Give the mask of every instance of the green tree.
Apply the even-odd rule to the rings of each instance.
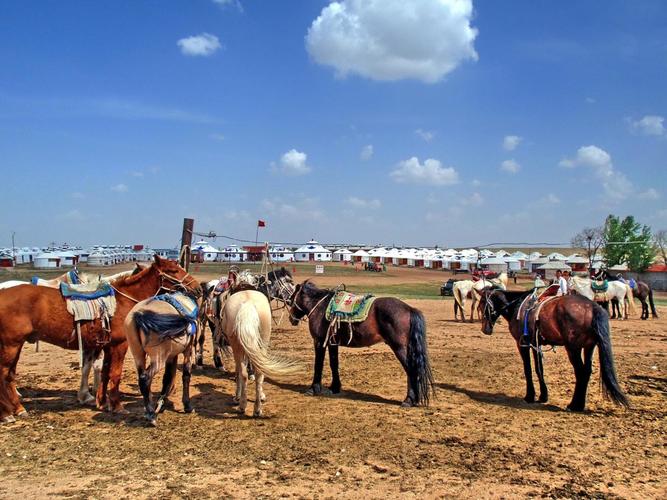
[[[653,248],[651,231],[650,227],[636,222],[633,216],[628,216],[623,219],[610,214],[606,219],[603,232],[606,264],[609,267],[626,262],[630,269],[640,272],[646,270],[652,262],[655,256]]]

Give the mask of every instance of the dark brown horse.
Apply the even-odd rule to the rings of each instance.
[[[77,337],[74,333],[74,321],[59,290],[22,284],[9,290],[0,291],[0,421],[14,421],[14,415],[22,416],[27,414],[16,393],[16,368],[24,342],[44,341],[67,349],[78,350]],[[97,405],[101,410],[107,406],[113,411],[122,411],[119,388],[124,360],[128,346],[123,327],[124,319],[131,308],[138,302],[163,291],[182,290],[199,295],[199,283],[176,263],[155,256],[155,263],[134,275],[118,279],[110,282],[116,292],[116,311],[111,323],[110,337],[102,344],[98,343],[104,336],[100,319],[82,323],[81,330],[84,353],[103,350],[104,356],[100,385],[97,394]]]
[[[366,321],[351,324],[343,322],[337,334],[338,344],[350,347],[368,347],[381,342],[387,343],[402,365],[407,375],[407,394],[402,406],[427,405],[433,392],[433,378],[429,361],[426,337],[426,326],[422,312],[395,298],[377,298],[371,306]],[[335,394],[341,391],[338,362],[338,346],[329,342],[325,345],[330,324],[326,319],[325,312],[330,300],[335,295],[336,290],[320,289],[312,282],[307,279],[303,284],[297,285],[290,301],[290,322],[296,326],[303,317],[308,320],[310,332],[314,342],[315,355],[314,376],[309,393],[316,395],[322,394],[321,380],[326,350],[328,347],[332,376],[331,392]]]
[[[517,318],[523,300],[533,292],[512,292],[496,290],[484,292],[482,296],[483,312],[482,332],[491,336],[496,321],[501,316],[508,321],[510,332],[515,340],[523,361],[524,371],[527,387],[525,401],[532,404],[535,400],[535,390],[532,378],[530,352],[533,351],[536,372],[540,383],[540,393],[539,402],[548,402],[548,390],[545,382],[541,354],[536,345],[564,346],[575,373],[576,383],[573,397],[567,408],[572,411],[583,411],[585,407],[587,388],[592,370],[592,356],[597,345],[599,352],[601,382],[605,395],[611,398],[617,404],[629,406],[628,401],[618,384],[614,364],[609,327],[609,317],[605,310],[594,302],[580,295],[567,295],[547,301],[539,311],[539,318],[529,317],[528,337],[524,336],[524,318]],[[539,326],[536,336],[536,322]]]

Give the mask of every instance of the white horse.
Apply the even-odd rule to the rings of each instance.
[[[491,288],[495,287],[506,291],[508,277],[506,273],[502,273],[497,278],[491,279],[483,278],[477,281],[467,280],[456,281],[453,286],[454,308],[455,320],[458,320],[458,311],[460,308],[462,321],[465,321],[465,311],[466,299],[470,298],[472,302],[470,316],[470,322],[474,322],[474,316],[475,306],[478,301],[483,290],[487,288]]]
[[[273,378],[298,372],[300,368],[295,362],[283,359],[268,352],[271,330],[272,318],[270,304],[265,295],[260,292],[252,290],[248,290],[235,293],[227,298],[222,314],[221,329],[233,351],[236,365],[236,398],[239,403],[239,412],[244,414],[247,406],[247,385],[248,379],[247,360],[253,365],[255,372],[255,379],[256,391],[253,416],[258,417],[262,415],[262,403],[266,398],[263,389],[263,381],[265,375]],[[222,335],[220,331],[216,331],[216,336]]]
[[[628,309],[633,316],[636,313],[632,290],[630,286],[620,281],[609,281],[607,291],[605,292],[607,300],[600,302],[608,302],[613,299],[617,299],[619,304],[624,304],[624,318],[628,320]],[[589,278],[585,278],[576,276],[572,276],[569,281],[570,287],[576,292],[594,301],[597,292],[592,288],[592,282]]]

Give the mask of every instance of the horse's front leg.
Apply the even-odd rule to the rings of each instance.
[[[100,373],[100,381],[96,395],[96,404],[98,409],[102,411],[106,409],[108,397],[108,389],[111,367],[111,350],[108,345],[103,348],[103,358],[102,367]]]
[[[204,316],[199,323],[199,334],[196,340],[196,357],[195,364],[200,367],[204,366],[203,365],[203,356],[205,337],[206,324],[207,318]]]
[[[474,323],[474,313],[476,302],[475,298],[473,297],[471,300],[470,320],[470,323]]]
[[[110,351],[111,355],[111,362],[109,376],[109,407],[112,412],[117,413],[126,413],[121,404],[120,399],[120,386],[124,360],[128,347],[127,340],[122,343],[111,347]]]
[[[538,377],[540,388],[540,395],[538,401],[541,403],[546,403],[548,400],[548,390],[545,382],[544,375],[544,371],[543,354],[533,349],[533,358],[535,365],[535,371]]]
[[[328,348],[329,354],[329,358],[330,366],[332,374],[332,381],[330,389],[333,394],[337,394],[341,392],[341,383],[339,373],[338,345],[329,345]],[[349,335],[352,335],[351,331]]]
[[[324,360],[326,351],[319,338],[314,340],[315,356],[314,371],[313,380],[310,389],[305,393],[311,395],[320,395],[322,392],[322,388],[321,384]]]
[[[532,374],[530,356],[530,346],[521,346],[517,343],[523,363],[525,380],[526,380],[526,394],[524,398],[527,403],[535,403],[535,390],[532,378]]]

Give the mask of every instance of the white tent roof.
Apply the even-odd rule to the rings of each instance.
[[[355,256],[369,256],[369,253],[363,250],[364,249],[359,249],[352,254]]]
[[[343,249],[339,249],[333,252],[334,254],[343,255],[341,254],[349,255],[353,253],[348,249],[346,248],[341,248]]]
[[[294,253],[332,253],[327,249],[314,240],[310,240],[307,244],[300,247]]]

